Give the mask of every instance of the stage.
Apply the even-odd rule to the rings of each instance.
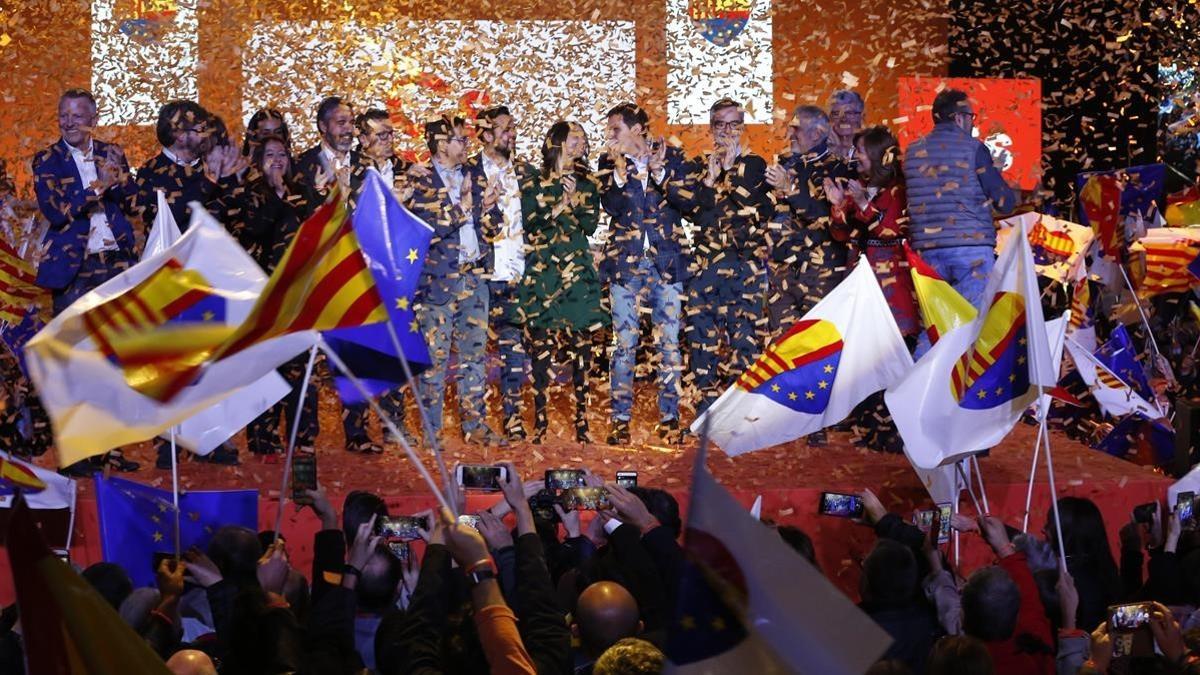
[[[852,597],[857,597],[859,564],[876,539],[871,529],[843,519],[817,515],[816,508],[821,491],[856,491],[868,486],[877,493],[887,508],[909,519],[914,508],[929,508],[931,501],[903,455],[881,454],[854,446],[849,433],[830,431],[826,447],[809,447],[803,440],[733,458],[712,447],[708,465],[716,477],[747,508],[759,494],[763,496],[763,518],[800,527],[814,539],[821,570]],[[486,463],[512,459],[525,479],[540,477],[546,468],[586,467],[612,481],[617,470],[637,470],[640,485],[667,489],[677,497],[686,513],[690,475],[696,450],[694,437],[681,447],[662,445],[652,430],[652,392],[639,390],[631,447],[574,443],[565,400],[551,419],[550,435],[544,444],[516,443],[508,447],[486,448],[449,440],[444,450],[447,462]],[[431,507],[434,501],[397,445],[378,456],[351,455],[343,450],[338,402],[323,392],[321,404],[322,433],[318,449],[318,477],[338,511],[346,492],[370,489],[386,497],[391,514],[408,514]],[[1092,498],[1102,510],[1116,556],[1119,530],[1137,504],[1164,498],[1171,480],[1150,469],[1119,460],[1052,432],[1052,445],[1059,494]],[[1010,525],[1020,529],[1036,427],[1021,424],[980,463],[989,506]],[[181,460],[181,487],[185,490],[248,488],[259,490],[259,527],[274,527],[283,463],[267,464],[244,451],[244,437],[238,435],[242,464],[232,468]],[[81,480],[71,561],[83,567],[102,559],[96,504],[92,480]],[[306,574],[310,573],[312,536],[319,523],[309,509],[298,512],[289,502],[282,524],[294,565]],[[153,449],[147,442],[132,449],[128,456],[143,463],[141,471],[124,477],[170,490],[170,471],[155,470]],[[1051,500],[1042,459],[1031,511],[1029,530],[1041,534]],[[966,573],[990,561],[988,549],[971,534],[962,538],[961,565]],[[0,603],[10,603],[14,598],[6,562],[0,564]],[[468,510],[482,509],[501,498],[498,494],[469,495]],[[593,439],[602,441],[609,429],[598,412],[591,419]],[[967,514],[975,511],[965,492],[960,506]],[[431,457],[424,453],[431,471],[437,474]],[[593,411],[607,410],[606,404],[591,407]],[[46,466],[49,455],[37,462]]]

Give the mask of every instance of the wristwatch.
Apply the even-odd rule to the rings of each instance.
[[[497,578],[497,570],[494,564],[491,560],[486,560],[475,563],[465,571],[470,587],[472,588],[485,580]]]

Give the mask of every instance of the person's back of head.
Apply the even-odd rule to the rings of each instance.
[[[83,571],[81,576],[115,609],[119,609],[122,603],[130,594],[133,590],[133,584],[127,572],[119,564],[108,562],[94,563]]]
[[[224,578],[239,588],[258,585],[257,576],[258,559],[263,555],[257,532],[241,526],[224,526],[218,530],[209,543],[207,554],[216,565]]]
[[[629,591],[619,584],[609,581],[599,581],[588,586],[580,595],[576,603],[573,628],[577,631],[586,653],[596,656],[623,638],[636,636],[642,629],[638,604]]]
[[[864,675],[912,675],[912,670],[903,662],[895,659],[879,660],[867,670]]]
[[[388,551],[377,549],[364,565],[355,589],[358,608],[362,611],[375,614],[381,614],[394,605],[396,590],[402,577],[402,566],[399,560]]]
[[[347,547],[352,543],[361,524],[369,521],[372,516],[378,516],[382,517],[388,515],[386,504],[380,496],[371,492],[358,490],[348,493],[343,502],[343,531]]]
[[[185,649],[175,653],[167,660],[166,665],[169,671],[175,675],[217,675],[216,669],[210,657],[202,651],[190,649]]]
[[[638,496],[652,515],[678,538],[682,530],[682,524],[678,502],[670,493],[662,489],[638,486],[630,488],[630,492]]]
[[[954,120],[956,113],[968,111],[970,106],[967,94],[961,90],[946,88],[939,92],[935,97],[931,107],[931,113],[935,124]]]
[[[1021,601],[1020,591],[1008,572],[996,565],[978,570],[972,574],[962,592],[963,629],[966,633],[986,642],[1001,641],[1011,638],[1015,629]]]
[[[919,579],[919,573],[915,557],[908,547],[889,539],[879,539],[863,563],[862,586],[862,594],[865,601],[877,607],[893,607],[902,606],[910,602],[917,590]]]
[[[984,643],[973,637],[966,635],[944,637],[935,644],[926,665],[926,675],[992,675],[995,671],[991,656]]]
[[[602,653],[593,666],[592,671],[593,675],[653,675],[663,672],[665,665],[665,656],[659,648],[645,640],[629,637],[618,641]]]
[[[815,567],[819,568],[816,558],[814,544],[810,536],[798,527],[787,525],[781,525],[776,528],[779,535],[790,547],[807,560]]]

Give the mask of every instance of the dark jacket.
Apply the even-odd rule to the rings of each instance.
[[[332,170],[328,165],[322,152],[322,143],[318,144],[306,150],[297,157],[293,166],[296,182],[303,188],[307,211],[302,214],[305,219],[322,204],[326,201],[329,194],[329,188],[318,188],[316,184],[316,178],[318,170],[322,171],[328,176],[332,177]]]
[[[92,191],[84,184],[65,141],[60,140],[34,156],[32,164],[35,182],[35,190],[40,211],[49,223],[47,238],[49,244],[47,255],[38,267],[37,284],[50,289],[64,289],[75,279],[86,251],[90,230],[90,217],[95,209],[103,209],[118,247],[133,256],[136,245],[132,221],[134,195],[137,188],[132,179],[113,186],[96,200],[87,200]],[[102,158],[112,145],[94,139],[93,155]],[[120,167],[128,174],[127,164]]]
[[[826,178],[853,178],[851,168],[829,150],[825,141],[810,152],[802,155],[789,153],[778,156],[777,163],[793,175],[797,191],[781,199],[772,194],[775,205],[772,221],[774,226],[769,234],[771,249],[771,262],[794,273],[814,275],[826,268],[846,266],[848,249],[847,244],[834,240],[829,231],[830,205],[824,193],[823,183]]]
[[[914,598],[911,602],[902,606],[881,606],[866,602],[860,604],[860,608],[877,624],[887,632],[893,641],[881,658],[901,660],[915,673],[923,673],[929,653],[935,642],[942,636],[943,632],[933,608],[919,598]]]
[[[193,165],[181,165],[173,161],[165,153],[161,152],[144,164],[137,172],[137,209],[148,233],[157,214],[157,201],[156,190],[164,190],[173,217],[181,233],[185,232],[190,224],[191,210],[189,204],[194,201],[199,203],[212,214],[221,211],[221,200],[240,188],[242,178],[235,174],[214,182],[206,176],[202,160]]]
[[[627,160],[628,172],[624,185],[618,186],[615,179],[613,159],[606,153],[601,155],[596,176],[600,185],[601,204],[611,218],[609,239],[603,256],[602,273],[606,279],[620,284],[644,258],[650,258],[663,281],[669,283],[687,281],[687,260],[683,248],[683,234],[680,209],[689,203],[680,192],[686,189],[689,166],[679,148],[667,147],[661,183],[649,175],[645,183],[635,175],[632,160]],[[644,246],[648,238],[649,250]]]
[[[538,173],[522,186],[521,198],[526,246],[525,272],[517,291],[520,320],[530,327],[545,330],[565,329],[584,330],[609,323],[610,317],[602,308],[600,282],[589,247],[588,238],[597,228],[600,209],[598,187],[592,176],[576,174],[576,191],[582,198],[573,208],[564,208],[555,215],[564,198],[561,182],[557,179],[543,179]]]
[[[293,181],[286,181],[287,193],[282,199],[262,176],[253,179],[242,189],[238,189],[234,198],[223,201],[227,206],[222,222],[268,275],[272,273],[298,230],[308,209],[303,188]]]
[[[765,179],[766,161],[757,155],[746,154],[739,157],[730,169],[723,171],[715,186],[709,187],[704,183],[708,162],[707,155],[702,155],[693,159],[679,189],[682,210],[692,221],[695,227],[695,248],[690,269],[692,275],[731,259],[760,264],[766,253],[768,223],[773,211]]]

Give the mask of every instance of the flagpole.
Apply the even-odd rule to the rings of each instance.
[[[1058,503],[1058,500],[1048,433],[1046,415],[1041,415],[1039,423],[1042,428],[1041,437],[1045,446],[1045,453],[1051,497],[1052,512],[1054,517],[1056,534],[1060,556],[1060,564],[1064,570],[1066,566],[1066,555]],[[1042,393],[1042,387],[1039,383],[1039,401]]]
[[[1031,470],[1028,484],[1022,531],[1027,533],[1030,513],[1032,496],[1036,473],[1042,442],[1042,436],[1046,429],[1039,418],[1038,434],[1035,441],[1033,457],[1031,465]]]
[[[294,411],[292,413],[292,422],[287,449],[285,457],[282,484],[280,490],[276,519],[274,528],[275,540],[278,540],[281,529],[288,484],[291,472],[291,467],[301,416],[317,354],[317,345],[314,343],[310,350],[310,354]]]
[[[1118,267],[1130,291],[1146,331],[1155,356],[1153,367],[1160,370],[1158,359],[1162,358],[1162,354],[1148,320],[1148,318],[1133,286],[1123,264],[1118,263]],[[1163,372],[1164,377],[1165,377],[1174,384],[1174,377],[1173,373]]]
[[[455,500],[448,500],[419,459],[391,418],[372,397],[365,386],[350,370],[337,354],[323,339],[319,339],[319,346],[329,359],[343,374],[365,400],[371,409],[375,411],[384,426],[396,437],[406,454],[430,489],[437,498],[440,506],[447,509],[457,518],[457,505],[450,504]]]
[[[961,487],[959,481],[959,476],[956,471],[953,476],[954,485],[952,507],[952,514],[956,516],[960,511],[959,505],[961,497]],[[955,565],[956,570],[960,565],[960,534],[957,529],[951,528],[953,533],[953,542]]]
[[[971,454],[970,460],[974,467],[974,471],[977,482],[978,480],[980,491],[980,497],[982,500],[984,511],[986,514],[990,515],[990,508],[988,501],[977,454]]]
[[[445,492],[449,500],[455,492],[451,486],[451,479],[442,454],[439,442],[431,424],[428,413],[423,403],[422,397],[410,365],[390,318],[386,323],[388,333],[396,350],[411,392],[416,404],[424,435],[431,451],[434,456],[443,481]]]
[[[172,475],[172,493],[174,512],[174,537],[175,559],[179,560],[181,553],[180,528],[179,492],[178,473],[178,463],[177,454],[176,431],[177,427],[173,426],[170,430],[171,469]]]
[[[958,484],[957,478],[961,477],[964,485],[966,486],[969,495],[978,514],[983,515],[987,514],[986,510],[981,509],[979,501],[974,492],[971,482],[966,476],[962,465],[965,460],[961,460],[955,462],[956,474],[956,487]]]

